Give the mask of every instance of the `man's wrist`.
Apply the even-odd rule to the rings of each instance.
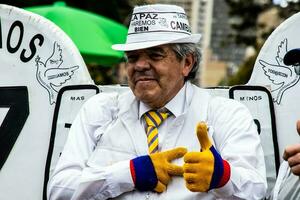
[[[229,181],[230,177],[230,167],[229,163],[225,160],[223,160],[221,156],[216,150],[213,146],[210,149],[210,150],[214,157],[214,171],[211,182],[209,190],[211,189],[218,188],[223,186]]]
[[[141,156],[130,160],[130,170],[132,178],[136,188],[141,191],[147,191],[152,190],[156,187],[158,180],[153,164],[150,157],[147,155],[145,156]]]
[[[217,188],[224,186],[229,180],[230,178],[231,173],[231,169],[229,163],[225,160],[223,160],[223,174]]]

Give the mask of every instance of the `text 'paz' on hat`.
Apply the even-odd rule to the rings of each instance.
[[[170,43],[198,43],[201,37],[201,34],[192,34],[188,20],[186,15],[184,9],[178,6],[173,5],[159,4],[152,5],[148,5],[135,7],[133,11],[128,32],[127,39],[125,44],[118,44],[112,45],[112,49],[123,51],[128,51],[147,48]]]

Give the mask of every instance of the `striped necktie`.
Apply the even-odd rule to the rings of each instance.
[[[148,146],[150,155],[151,154],[157,152],[158,152],[158,128],[163,122],[170,114],[169,112],[160,112],[153,110],[151,110],[144,114],[144,118],[147,125],[147,130],[146,130]]]

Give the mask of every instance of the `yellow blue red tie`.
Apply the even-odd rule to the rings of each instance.
[[[159,145],[158,136],[158,128],[162,123],[170,114],[169,112],[160,112],[152,110],[145,113],[144,118],[147,125],[146,133],[147,135],[147,139],[149,151],[150,154],[157,152],[158,152],[158,143]]]

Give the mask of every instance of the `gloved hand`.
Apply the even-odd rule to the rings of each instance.
[[[171,179],[171,176],[182,176],[183,172],[183,168],[171,163],[172,160],[183,157],[187,151],[187,148],[179,147],[174,149],[163,152],[156,153],[144,156],[141,156],[131,160],[130,165],[131,174],[136,188],[141,191],[146,191],[153,190],[160,193],[166,190],[167,185]]]
[[[230,166],[227,161],[223,160],[222,158],[211,143],[207,131],[207,126],[205,122],[200,122],[197,126],[197,135],[201,148],[201,152],[189,152],[185,154],[184,158],[184,162],[183,168],[184,172],[183,176],[186,182],[186,186],[190,191],[197,192],[206,192],[212,189],[216,188],[221,187],[227,183],[230,177]]]

